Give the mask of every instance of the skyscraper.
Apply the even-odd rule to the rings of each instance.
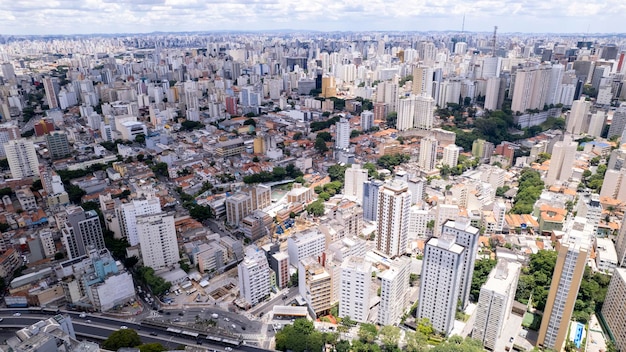
[[[561,242],[548,296],[541,325],[539,331],[537,345],[544,348],[559,350],[563,347],[568,332],[568,328],[577,297],[580,285],[584,272],[587,259],[590,252],[590,231],[574,227],[569,229],[567,234]]]
[[[245,258],[238,266],[238,275],[240,295],[245,299],[247,303],[253,306],[257,304],[270,294],[271,287],[270,284],[270,268],[266,257],[261,250],[253,246],[246,250]]]
[[[157,214],[161,212],[160,201],[158,197],[151,197],[146,199],[134,199],[128,203],[121,204],[120,212],[122,216],[121,227],[122,235],[127,238],[130,245],[134,246],[140,243],[137,230],[137,217],[142,215]]]
[[[368,170],[361,168],[361,166],[357,164],[353,164],[350,168],[346,169],[345,174],[344,181],[345,179],[344,188],[344,195],[353,198],[357,201],[361,202],[363,198],[364,183],[368,178]]]
[[[430,238],[426,244],[424,250],[418,306],[416,314],[417,321],[427,317],[435,330],[446,335],[450,333],[452,329],[458,302],[461,282],[464,248],[456,243],[453,236],[444,236],[440,238]]]
[[[583,99],[581,99],[573,102],[570,112],[568,116],[567,121],[566,131],[571,134],[578,135],[587,130],[586,126],[587,118],[591,104],[591,103]]]
[[[469,302],[469,296],[473,274],[475,261],[478,249],[478,242],[480,233],[478,229],[470,225],[469,219],[465,218],[460,218],[456,220],[449,220],[444,223],[441,237],[454,236],[456,244],[462,246],[465,250],[462,258],[460,283],[459,290],[459,299],[462,308],[465,308]]]
[[[55,81],[51,77],[47,77],[43,79],[43,84],[45,92],[47,102],[49,109],[55,109],[59,107],[57,95],[59,90]]]
[[[73,259],[86,254],[93,249],[105,249],[105,244],[101,224],[97,213],[93,210],[85,211],[81,206],[73,206],[66,209],[67,217],[67,221],[62,231],[62,241],[67,252],[68,258]]]
[[[38,176],[39,170],[39,163],[33,142],[22,139],[12,140],[5,144],[4,147],[11,174],[13,178],[18,179]]]
[[[373,127],[374,123],[374,113],[371,111],[366,110],[361,113],[361,119],[360,121],[361,125],[361,129],[364,131],[368,131]]]
[[[415,97],[415,113],[413,123],[413,127],[418,129],[429,130],[433,127],[435,104],[435,100],[430,96],[422,96],[424,95]]]
[[[418,96],[423,96],[432,97],[433,77],[433,69],[430,67],[414,67],[412,72],[413,76],[412,87],[411,93]]]
[[[137,233],[139,240],[141,250],[141,254],[144,266],[150,267],[156,270],[168,268],[177,263],[180,259],[175,225],[173,215],[167,215],[163,213],[153,214],[137,216]]]
[[[46,136],[46,140],[50,157],[53,160],[65,158],[71,155],[70,145],[66,134],[61,131],[54,131],[47,135]]]
[[[379,191],[377,219],[377,228],[376,249],[387,256],[396,257],[405,253],[407,248],[410,204],[411,204],[411,195],[406,182],[398,180],[394,180],[384,185]]]
[[[363,219],[370,221],[377,221],[378,201],[378,194],[380,189],[384,183],[379,180],[372,180],[370,181],[365,181],[363,184],[363,198],[362,202],[363,212]]]
[[[350,136],[351,132],[349,119],[342,118],[335,124],[336,128],[335,147],[338,149],[345,149],[349,148],[350,144]]]
[[[421,140],[420,144],[419,159],[418,164],[423,170],[427,172],[431,171],[435,168],[437,159],[437,155],[438,141],[433,137],[426,137]]]
[[[615,337],[615,344],[618,350],[622,351],[626,351],[626,324],[624,324],[624,318],[626,315],[626,269],[622,268],[617,268],[613,273],[602,308],[602,315],[611,333],[611,335]]]
[[[619,108],[615,110],[607,136],[609,139],[614,136],[621,136],[625,129],[626,125],[626,104],[622,104]]]
[[[443,153],[443,158],[441,162],[442,165],[445,165],[451,168],[452,168],[456,167],[458,163],[458,159],[460,152],[460,147],[454,144],[450,144],[444,148]]]
[[[343,261],[341,268],[339,308],[339,317],[343,317],[348,316],[352,319],[358,322],[367,322],[370,309],[369,305],[371,276],[371,264],[361,257],[350,256]]]
[[[530,67],[518,69],[516,73],[511,109],[513,112],[525,112],[530,109],[543,109],[548,93],[550,82],[551,67],[546,65],[542,65],[537,67]]]
[[[571,176],[573,171],[573,166],[578,143],[572,140],[572,135],[566,134],[562,140],[555,143],[548,171],[546,177],[546,185],[549,186],[553,185],[557,181],[563,182],[568,180]]]
[[[495,345],[510,314],[517,286],[521,265],[515,262],[509,262],[505,259],[501,259],[494,270],[490,273],[486,282],[481,288],[476,311],[476,317],[472,333],[472,338],[480,340],[485,348],[495,352]]]
[[[381,298],[378,312],[377,323],[382,326],[396,324],[400,318],[407,304],[407,295],[409,290],[410,270],[410,259],[404,256],[397,258],[391,262],[388,269],[382,273],[379,277],[381,281]]]

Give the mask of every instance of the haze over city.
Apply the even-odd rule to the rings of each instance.
[[[316,1],[270,0],[234,0],[230,1],[176,0],[104,0],[14,1],[2,0],[0,4],[0,33],[14,35],[40,35],[63,34],[174,32],[189,31],[241,30],[246,31],[286,29],[332,31],[430,31],[461,30],[465,14],[465,31],[491,31],[494,25],[498,25],[502,33],[513,32],[544,33],[619,33],[624,31],[621,26],[626,7],[626,3],[619,0],[597,1],[545,1],[441,0],[408,1],[358,0],[348,2],[325,0]]]

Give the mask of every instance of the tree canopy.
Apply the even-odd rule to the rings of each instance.
[[[525,168],[520,174],[518,191],[515,197],[511,211],[511,213],[518,214],[529,214],[533,212],[533,208],[535,203],[543,191],[544,183],[541,179],[539,172],[529,168]]]
[[[293,324],[287,325],[275,335],[276,349],[281,351],[306,352],[304,351],[317,352],[321,351],[326,342],[333,342],[337,341],[337,335],[334,333],[323,333],[315,330],[313,322],[303,318],[295,320]]]
[[[135,347],[141,345],[141,340],[139,336],[135,330],[131,329],[121,329],[116,331],[115,331],[103,342],[102,347],[108,350],[115,351],[123,347]]]
[[[490,273],[497,263],[496,260],[490,259],[480,259],[475,262],[475,265],[470,292],[470,298],[473,302],[477,302],[479,297],[481,287],[487,280]]]

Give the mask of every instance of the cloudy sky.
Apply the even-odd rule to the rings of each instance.
[[[342,30],[348,31],[375,30],[461,30],[462,14],[466,15],[465,30],[470,31],[490,31],[498,24],[500,32],[544,32],[567,33],[605,33],[626,32],[624,21],[626,10],[626,0],[342,0],[101,0],[0,0],[0,34],[44,34],[141,33],[159,31],[261,30],[282,29],[305,29],[329,31]]]

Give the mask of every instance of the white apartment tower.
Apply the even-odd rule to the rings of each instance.
[[[424,171],[428,172],[434,170],[436,165],[437,157],[438,140],[433,137],[426,137],[421,140],[420,144],[419,159],[418,164]]]
[[[429,67],[415,67],[412,72],[413,76],[412,87],[411,93],[415,95],[420,96],[432,97],[433,81],[433,69]]]
[[[413,121],[413,128],[425,130],[430,130],[433,128],[434,116],[435,104],[435,100],[430,96],[417,96],[415,99],[415,113]]]
[[[39,175],[39,163],[33,142],[22,139],[12,140],[5,144],[4,143],[4,148],[11,173],[12,177],[16,179],[20,179],[30,177],[35,177]]]
[[[156,214],[161,213],[160,201],[158,197],[152,197],[142,200],[132,199],[132,201],[121,205],[121,213],[123,221],[121,223],[122,234],[127,238],[130,245],[134,246],[140,243],[137,231],[137,216]]]
[[[410,269],[410,259],[404,256],[395,259],[390,265],[389,269],[379,275],[381,282],[381,295],[377,323],[382,326],[393,325],[397,323],[402,315],[407,305],[407,297],[409,289]]]
[[[546,101],[550,84],[551,67],[546,65],[542,65],[538,67],[530,67],[518,69],[516,73],[511,109],[512,111],[525,113],[527,109],[543,109]]]
[[[503,259],[498,262],[496,268],[490,273],[486,282],[481,288],[476,311],[476,317],[472,334],[472,338],[482,341],[484,348],[494,351],[496,342],[500,337],[504,325],[510,314],[517,286],[521,265],[515,262],[509,262]]]
[[[478,249],[478,243],[480,234],[478,229],[470,225],[469,219],[465,218],[460,218],[455,221],[450,219],[444,223],[442,231],[442,237],[454,236],[456,244],[462,246],[465,250],[462,258],[460,283],[459,290],[459,299],[462,308],[465,308],[469,302],[469,296],[476,257]]]
[[[589,111],[591,107],[591,103],[584,99],[580,99],[573,102],[570,112],[567,119],[566,131],[571,134],[579,135],[587,130],[586,126],[587,118]]]
[[[367,322],[369,311],[369,298],[371,279],[371,264],[362,257],[351,256],[343,261],[341,268],[341,272],[339,300],[339,317],[343,317],[348,316],[352,319],[360,323]]]
[[[613,273],[602,309],[602,314],[607,325],[615,339],[615,344],[618,350],[622,351],[626,350],[626,324],[624,324],[624,318],[626,315],[626,269],[622,268],[617,268]]]
[[[575,156],[577,149],[578,143],[572,140],[572,136],[567,133],[564,137],[563,141],[559,141],[555,143],[546,178],[546,185],[549,186],[553,185],[557,181],[563,182],[568,180],[572,175]]]
[[[381,187],[378,193],[377,232],[376,245],[376,249],[387,256],[396,257],[405,253],[407,248],[409,219],[410,215],[411,194],[405,181],[398,180],[394,180]]]
[[[457,166],[460,152],[460,147],[454,144],[450,144],[444,148],[443,149],[443,158],[441,162],[442,165],[445,165],[451,168],[453,168]]]
[[[246,251],[245,259],[238,265],[238,275],[240,295],[245,299],[248,304],[255,306],[269,295],[271,290],[270,281],[270,267],[264,252],[255,247],[249,247]]]
[[[368,179],[368,170],[361,168],[361,166],[357,164],[353,164],[351,168],[346,169],[345,173],[344,182],[344,195],[359,202],[362,202],[363,196],[363,185]]]
[[[290,265],[298,266],[299,261],[308,257],[317,257],[326,249],[326,236],[317,229],[308,229],[307,231],[299,232],[288,238],[287,245]]]
[[[416,319],[428,318],[434,329],[438,332],[448,335],[452,329],[459,297],[463,262],[464,248],[456,243],[454,237],[449,236],[439,238],[433,237],[425,244],[418,307],[416,314]]]
[[[335,145],[336,149],[348,149],[350,144],[350,135],[351,133],[349,120],[345,119],[346,118],[341,118],[336,124],[336,132]]]
[[[155,214],[137,216],[136,220],[137,231],[140,245],[142,260],[145,266],[153,268],[155,270],[165,269],[170,267],[177,263],[180,259],[176,233],[173,215],[167,215],[163,213]]]

